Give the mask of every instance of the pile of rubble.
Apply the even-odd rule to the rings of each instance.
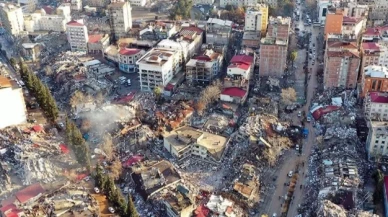
[[[352,210],[348,211],[346,210],[342,207],[328,200],[322,200],[319,209],[316,215],[322,217],[377,217],[379,216],[369,212],[368,212],[356,210]]]
[[[329,139],[333,137],[344,139],[353,138],[357,136],[357,131],[355,128],[347,127],[348,126],[342,127],[333,126],[328,128],[327,127],[324,137],[324,139]]]

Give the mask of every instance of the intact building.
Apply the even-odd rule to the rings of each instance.
[[[24,17],[25,28],[27,32],[44,31],[53,31],[62,32],[66,31],[66,24],[71,21],[71,17],[70,12],[71,14],[70,6],[63,4],[56,9],[56,14],[49,14],[43,9],[37,11],[31,14]]]
[[[129,2],[113,2],[108,6],[109,18],[110,22],[111,34],[113,35],[114,39],[118,40],[120,38],[126,37],[132,27],[132,18],[131,11],[132,9]]]
[[[388,154],[388,148],[387,146],[388,142],[387,137],[388,139],[388,122],[376,121],[369,121],[368,123],[369,133],[368,131],[368,136],[366,144],[367,148],[367,151],[369,158],[374,158],[378,156],[387,156]]]
[[[259,70],[259,76],[270,76],[279,77],[283,75],[285,70],[287,66],[287,57],[288,41],[280,40],[274,38],[268,37],[261,39],[260,51]]]
[[[6,3],[0,3],[0,18],[2,25],[3,28],[8,31],[8,33],[12,35],[17,36],[23,33],[24,33],[24,22],[22,8],[19,7],[15,5]]]
[[[255,0],[244,0],[240,1],[230,0],[220,0],[220,7],[226,7],[228,5],[232,5],[240,7],[247,6],[253,6],[257,4],[257,1]]]
[[[388,121],[388,93],[379,92],[375,91],[371,91],[366,94],[364,102],[364,113],[367,120],[378,121]]]
[[[246,13],[245,14],[245,31],[260,31],[263,35],[266,32],[268,23],[268,6],[263,4],[260,4],[255,7],[249,8],[248,8]]]
[[[0,76],[0,100],[5,103],[0,106],[0,129],[10,126],[26,123],[27,119],[27,113],[22,88],[20,87],[14,82],[4,76]]]
[[[356,42],[352,42],[340,41],[336,40],[334,41],[328,40],[326,46],[326,50],[324,60],[324,87],[327,88],[339,87],[352,88],[356,88],[357,81],[359,68],[361,60],[359,51]]]
[[[73,51],[79,51],[86,52],[88,51],[87,44],[89,39],[88,34],[87,27],[84,25],[83,20],[73,21],[75,20],[71,21],[66,24],[66,28],[67,38],[70,44],[72,52]]]
[[[205,161],[216,163],[220,163],[223,157],[229,141],[229,139],[222,136],[202,131],[191,127],[185,126],[170,132],[165,132],[164,137],[164,147],[180,162],[190,157],[194,157],[199,159]]]
[[[209,18],[206,25],[206,43],[209,44],[227,45],[229,42],[231,35],[232,26],[232,22],[227,20],[223,20],[215,18]]]
[[[139,71],[140,79],[141,91],[148,91],[152,90],[156,87],[165,87],[168,83],[178,71],[179,67],[180,57],[179,53],[177,50],[162,48],[154,48],[149,51],[136,62]]]
[[[362,73],[361,78],[361,87],[362,89],[361,93],[361,97],[367,96],[368,92],[375,91],[384,92],[388,92],[388,68],[383,66],[374,65],[370,65],[366,67],[365,66],[364,71],[360,72]]]

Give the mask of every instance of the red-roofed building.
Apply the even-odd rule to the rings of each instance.
[[[227,75],[230,77],[241,77],[247,80],[249,80],[254,69],[254,57],[246,55],[237,55],[232,58],[228,67],[227,71]]]
[[[344,16],[343,18],[342,29],[342,35],[347,35],[356,40],[361,33],[361,32],[366,22],[366,19],[364,18],[360,18]]]
[[[202,83],[207,84],[212,82],[214,78],[218,75],[221,69],[223,61],[223,57],[222,53],[219,53],[212,49],[206,49],[201,55],[195,56],[186,63],[186,80],[192,83]]]
[[[372,27],[366,28],[366,29],[362,36],[362,41],[366,42],[370,42],[382,40],[386,39],[387,35],[383,34],[386,33],[388,30],[388,26],[379,26],[377,27]]]
[[[236,104],[240,104],[244,103],[247,97],[248,93],[247,91],[241,88],[237,87],[227,87],[229,88],[224,88],[220,95],[220,98],[222,101],[236,103]]]
[[[109,46],[110,42],[110,39],[108,34],[96,34],[94,35],[89,35],[87,46],[88,46],[88,53],[90,54],[94,54],[103,55],[105,49]]]
[[[39,184],[41,183],[36,183],[34,184],[29,186],[19,191],[15,194],[16,198],[20,204],[30,204],[37,200],[38,198],[42,196],[42,195],[45,191],[41,185]]]
[[[128,73],[132,73],[136,72],[135,68],[136,64],[136,61],[140,59],[145,53],[145,51],[141,49],[134,48],[130,48],[124,47],[119,50],[118,57],[119,69],[124,72]]]
[[[339,87],[341,86],[350,89],[356,88],[357,82],[360,63],[361,62],[360,53],[357,48],[357,46],[353,46],[353,42],[348,42],[330,39],[328,39],[326,45],[326,50],[324,60],[324,87],[327,88]]]
[[[86,52],[88,51],[87,46],[89,39],[87,28],[84,24],[82,20],[72,20],[66,24],[66,30],[67,38],[69,42],[71,49],[73,52],[77,51]]]
[[[364,105],[364,109],[365,117],[369,119],[369,120],[384,121],[388,121],[388,94],[386,91],[385,93],[379,92],[370,92],[365,96]]]
[[[206,206],[202,204],[203,205],[198,206],[196,210],[194,212],[194,217],[208,217],[210,213],[210,209],[206,207]]]
[[[24,212],[22,210],[18,209],[16,205],[14,204],[9,204],[0,208],[0,216],[5,217],[18,217],[25,216]]]

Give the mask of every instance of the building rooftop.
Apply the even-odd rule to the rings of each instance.
[[[169,204],[172,209],[175,212],[179,214],[185,209],[193,205],[193,204],[189,197],[188,196],[189,190],[184,187],[180,185],[178,185],[177,188],[170,192],[164,196],[164,201]]]
[[[364,72],[365,76],[376,78],[388,78],[388,68],[383,66],[373,65],[371,65],[364,68]]]
[[[109,7],[107,8],[122,8],[125,4],[127,2],[113,2],[107,6]]]
[[[129,56],[137,54],[141,52],[142,51],[141,49],[131,48],[123,48],[118,52],[122,55],[126,55]]]
[[[388,133],[387,131],[388,129],[387,130],[388,126],[388,122],[384,121],[371,121],[369,122],[369,126],[371,126],[373,128],[380,128],[384,129],[385,132]]]
[[[202,55],[199,55],[192,58],[194,59],[204,61],[211,61],[216,60],[221,56],[223,55],[217,52],[212,49],[206,49],[204,50]]]
[[[327,36],[329,34],[342,34],[342,30],[343,18],[344,17],[343,14],[327,14],[326,19],[324,34]]]
[[[17,192],[15,195],[18,201],[22,204],[35,197],[39,195],[39,194],[43,194],[45,191],[41,185],[39,184],[41,183],[36,183],[34,184],[29,186]]]
[[[223,20],[215,18],[209,18],[207,22],[207,24],[215,24],[231,27],[233,23],[234,22],[227,20]]]
[[[202,131],[188,126],[185,126],[170,132],[165,132],[164,137],[174,148],[178,151],[182,150],[188,147],[192,144],[197,144],[207,149],[210,154],[217,160],[221,159],[222,154],[226,147],[228,139],[225,137],[218,135]]]
[[[266,38],[262,38],[260,41],[261,44],[266,45],[280,45],[284,46],[289,44],[287,43],[289,42],[281,40],[271,37],[264,37]]]
[[[327,56],[330,57],[355,57],[360,58],[360,55],[358,51],[342,50],[344,51],[327,51]]]
[[[362,21],[362,18],[358,18],[354,17],[344,16],[343,19],[343,24],[346,25],[353,25],[357,24]]]
[[[372,52],[376,52],[380,51],[380,47],[379,47],[378,43],[374,42],[363,42],[362,45],[361,44],[363,50],[365,51]]]
[[[249,65],[253,63],[254,58],[252,56],[246,55],[236,55],[229,61],[232,63],[242,63],[247,64]]]
[[[88,43],[97,43],[103,38],[103,34],[98,34],[94,35],[89,35]]]
[[[233,87],[228,87],[230,88],[225,88],[221,93],[221,94],[230,96],[235,97],[243,98],[247,93],[248,92],[242,89],[243,88]]]
[[[211,68],[213,66],[213,62],[210,60],[196,59],[198,58],[194,59],[195,58],[191,59],[186,63],[186,67],[196,67],[198,62],[198,64],[201,63],[205,64],[206,68]]]
[[[0,74],[0,89],[3,88],[8,88],[13,86],[11,80],[5,77],[6,76],[1,76]]]
[[[171,58],[178,52],[177,50],[161,48],[153,48],[140,58],[137,62],[137,64],[147,64],[159,66],[162,66]]]
[[[366,28],[365,33],[364,31],[363,36],[371,37],[375,36],[373,37],[378,37],[384,32],[388,31],[388,26],[380,26],[378,27],[372,27]]]
[[[388,103],[388,93],[378,92],[369,92],[368,95],[369,98],[372,103],[384,103],[384,104]]]
[[[329,49],[332,48],[350,49],[356,50],[358,49],[357,42],[352,41],[350,42],[344,41],[340,41],[336,40],[332,41],[329,40],[327,43],[327,45]]]
[[[179,33],[180,35],[185,37],[189,37],[193,38],[193,35],[200,35],[204,32],[203,30],[199,28],[194,26],[189,26],[191,27],[183,27],[180,31]]]
[[[291,18],[289,17],[280,17],[282,16],[275,17],[271,17],[273,16],[269,17],[269,21],[268,19],[269,24],[274,25],[290,25],[291,21]]]
[[[260,40],[261,36],[260,33],[255,32],[245,31],[243,35],[243,40]]]
[[[0,3],[0,7],[5,11],[6,11],[10,12],[15,10],[20,9],[20,7],[14,4],[10,3]]]
[[[84,26],[84,24],[80,21],[73,20],[69,22],[65,25],[72,26]]]

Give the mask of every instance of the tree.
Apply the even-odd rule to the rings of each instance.
[[[121,162],[117,159],[114,161],[113,161],[110,167],[111,172],[110,176],[115,180],[117,180],[122,172],[122,166]]]
[[[373,200],[375,204],[379,204],[383,198],[382,194],[383,190],[384,177],[381,171],[378,169],[373,176],[373,177],[375,181],[375,187],[376,185],[375,191],[373,195]]]
[[[292,66],[294,66],[294,62],[297,58],[297,51],[293,50],[295,51],[292,51],[290,55],[290,59],[292,62]]]
[[[49,76],[53,74],[53,72],[52,68],[48,65],[47,64],[44,68],[44,69],[46,76]]]
[[[200,102],[203,103],[203,104],[206,109],[209,105],[217,100],[218,100],[220,94],[222,89],[222,83],[218,80],[214,82],[213,83],[213,84],[208,86],[201,92],[200,97]]]
[[[282,99],[282,102],[287,105],[291,104],[297,100],[296,92],[295,89],[290,87],[291,88],[282,89],[281,95]]]
[[[105,134],[103,138],[103,142],[101,146],[101,150],[105,153],[106,157],[109,161],[112,160],[113,156],[113,151],[114,151],[112,138],[110,134]]]
[[[66,116],[65,124],[66,124],[65,128],[66,126],[65,135],[65,140],[67,144],[72,145],[72,134],[74,129],[74,125],[72,121],[70,121]]]
[[[133,202],[132,199],[131,195],[129,193],[128,197],[126,216],[131,217],[139,217],[139,215]]]
[[[158,101],[159,100],[162,94],[162,88],[158,86],[156,87],[155,87],[153,91],[155,95],[155,97]]]
[[[70,99],[70,106],[74,108],[77,105],[81,103],[85,102],[86,98],[85,94],[82,92],[78,90],[74,92]]]
[[[10,63],[12,67],[15,67],[17,62],[16,63],[16,59],[12,57],[11,59],[10,57]]]
[[[90,151],[89,147],[86,143],[79,129],[75,126],[72,133],[72,145],[75,156],[78,163],[83,166],[87,168],[87,169],[89,172],[91,168],[90,155]]]
[[[174,20],[176,20],[189,19],[191,10],[193,4],[191,0],[178,0],[177,4],[175,4],[170,13],[170,18]]]

